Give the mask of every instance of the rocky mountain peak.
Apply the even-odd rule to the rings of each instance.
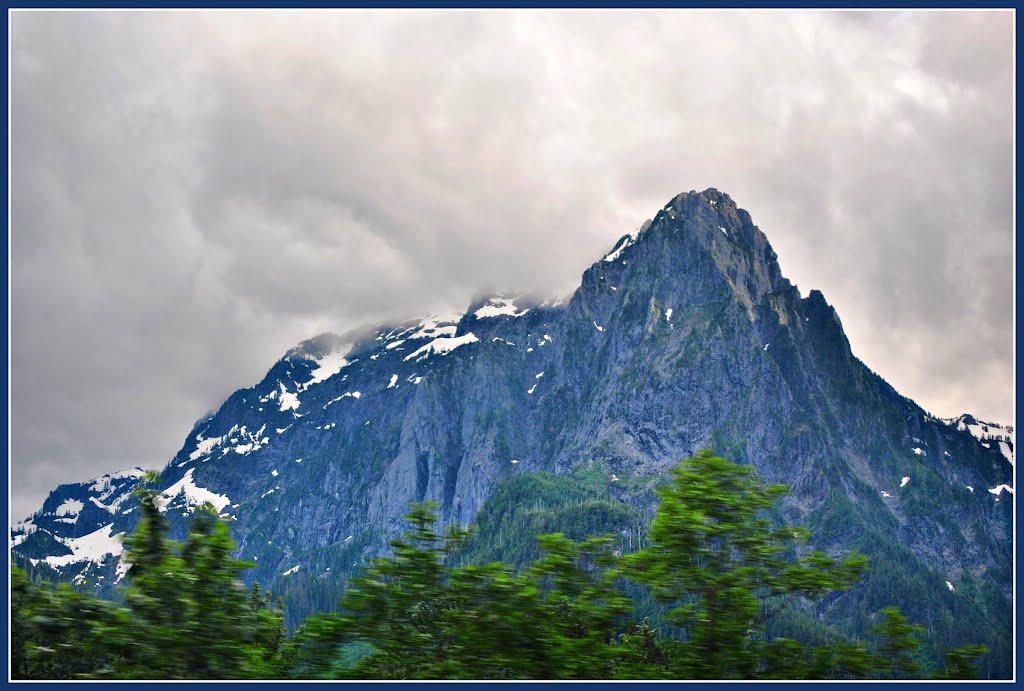
[[[769,241],[728,195],[711,188],[678,195],[589,267],[567,305],[501,293],[480,295],[464,313],[423,317],[304,341],[273,365],[260,384],[234,392],[215,413],[198,422],[158,481],[164,513],[179,536],[197,505],[209,501],[231,525],[241,557],[256,564],[252,577],[284,597],[293,612],[312,605],[303,597],[320,586],[341,585],[365,560],[385,552],[411,501],[437,501],[444,524],[472,522],[494,492],[518,475],[535,471],[603,476],[613,497],[648,512],[656,500],[654,488],[678,459],[708,447],[792,488],[783,510],[815,529],[814,546],[827,550],[864,545],[880,563],[902,564],[914,579],[891,578],[883,587],[932,594],[920,607],[959,596],[945,586],[973,573],[991,600],[970,622],[980,629],[1008,610],[1012,539],[1013,429],[968,417],[937,421],[865,367],[852,353],[835,310],[816,289],[805,298],[782,275]],[[138,471],[57,489],[38,513],[11,531],[12,555],[50,577],[112,586],[123,573],[119,536],[132,530],[138,517],[129,493]],[[978,602],[963,600],[962,612],[974,612]],[[1008,642],[1009,621],[996,622]]]
[[[765,235],[753,224],[750,214],[738,207],[730,196],[713,187],[702,192],[690,191],[675,196],[651,219],[617,241],[608,253],[586,271],[575,299],[586,311],[607,317],[608,304],[602,309],[599,302],[621,302],[628,293],[639,299],[642,294],[659,302],[715,302],[732,299],[741,304],[753,322],[774,311],[782,323],[789,322],[799,297],[795,287],[782,276],[775,253]]]

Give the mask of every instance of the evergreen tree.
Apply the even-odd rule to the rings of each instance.
[[[266,678],[280,675],[285,639],[282,606],[270,609],[269,596],[248,596],[241,582],[241,572],[252,565],[232,558],[235,547],[227,526],[210,507],[199,507],[193,516],[184,546],[167,539],[168,523],[160,510],[158,494],[148,489],[139,494],[140,522],[136,531],[125,542],[128,567],[123,607],[72,590],[69,586],[32,585],[20,570],[12,570],[12,674],[21,678],[52,679],[93,678],[146,679],[196,679]]]
[[[434,530],[436,518],[433,504],[416,504],[407,517],[412,531],[392,543],[393,556],[374,560],[364,573],[354,580],[342,601],[342,614],[315,618],[297,634],[296,673],[311,676],[337,674],[352,678],[509,678],[513,679],[608,678],[614,673],[616,636],[631,604],[613,585],[611,542],[601,537],[577,544],[558,534],[540,537],[543,556],[524,573],[517,574],[504,564],[450,566],[445,563],[468,536],[465,530],[454,528],[442,536]],[[324,655],[335,655],[358,640],[373,651],[348,670],[338,670],[322,663]]]
[[[126,649],[126,661],[119,671],[127,678],[186,678],[192,662],[187,653],[189,639],[186,630],[190,617],[190,575],[179,553],[180,546],[167,538],[169,523],[160,510],[160,497],[154,490],[147,489],[137,492],[141,519],[134,533],[125,539],[124,559],[130,564],[125,577],[128,585],[124,591],[124,602],[130,611],[135,629]]]
[[[950,651],[945,654],[946,666],[935,678],[939,679],[962,680],[977,679],[981,678],[978,658],[989,652],[987,647],[970,644]]]
[[[111,603],[74,591],[67,584],[53,585],[48,583],[32,584],[23,570],[13,567],[11,572],[12,584],[12,603],[11,676],[16,679],[78,679],[101,678],[110,674],[121,659],[124,648],[131,636],[131,623],[126,611]]]
[[[920,664],[912,657],[921,645],[916,635],[924,629],[920,625],[909,624],[907,619],[894,606],[880,611],[881,621],[868,632],[882,639],[876,654],[879,661],[878,667],[885,676],[893,678],[912,678],[920,672]]]
[[[435,504],[414,504],[407,518],[412,530],[391,544],[393,555],[377,559],[349,585],[340,613],[310,616],[290,642],[285,633],[283,607],[257,584],[246,592],[240,574],[252,565],[236,559],[228,527],[209,506],[196,509],[183,544],[171,542],[158,495],[149,489],[139,494],[141,523],[126,541],[127,579],[123,605],[102,601],[63,585],[33,584],[20,569],[12,569],[11,670],[16,679],[235,679],[289,676],[304,678],[542,679],[719,678],[811,679],[920,678],[920,631],[893,607],[880,611],[871,630],[873,645],[836,637],[814,647],[792,638],[767,638],[765,621],[772,613],[797,611],[783,603],[847,587],[862,571],[866,560],[857,554],[837,559],[818,552],[802,553],[799,543],[806,531],[784,525],[773,527],[764,514],[785,488],[766,485],[748,469],[704,452],[681,463],[666,485],[644,549],[620,559],[612,537],[593,537],[577,543],[558,533],[538,536],[540,558],[521,571],[499,564],[452,564],[469,533],[458,526],[439,533]],[[623,577],[647,587],[668,606],[673,636],[664,636],[646,620],[634,623],[635,604],[624,594]],[[943,679],[977,678],[982,646],[969,645],[947,653]]]
[[[830,590],[845,589],[860,576],[867,558],[854,554],[838,560],[816,551],[792,561],[784,558],[784,553],[806,537],[806,531],[786,525],[773,528],[764,514],[776,498],[787,492],[783,485],[765,485],[749,467],[735,464],[703,450],[674,469],[670,482],[658,489],[661,499],[648,536],[648,546],[624,559],[627,576],[652,587],[658,599],[676,604],[668,620],[684,632],[687,641],[674,663],[677,678],[750,678],[760,674],[766,650],[763,644],[763,600],[773,596],[816,597]]]

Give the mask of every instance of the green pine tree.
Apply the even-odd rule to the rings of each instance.
[[[674,469],[670,482],[658,489],[661,499],[648,536],[648,546],[624,559],[627,576],[652,588],[658,599],[675,604],[668,621],[683,631],[687,642],[674,661],[674,674],[679,678],[729,679],[757,677],[762,671],[767,650],[762,639],[764,602],[768,597],[785,596],[815,597],[831,590],[844,589],[860,577],[867,558],[854,554],[838,560],[816,551],[791,561],[783,555],[806,537],[806,531],[786,525],[772,527],[764,512],[787,490],[783,485],[765,485],[749,467],[735,464],[703,450]],[[793,651],[780,650],[781,643],[776,643],[772,654],[792,657]]]

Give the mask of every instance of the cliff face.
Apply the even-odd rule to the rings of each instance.
[[[712,189],[678,195],[635,233],[624,237],[584,273],[580,287],[564,305],[501,296],[477,300],[465,314],[385,324],[343,336],[326,335],[299,345],[272,367],[261,383],[233,394],[212,417],[198,422],[162,475],[166,511],[180,528],[195,505],[209,500],[230,520],[243,557],[257,562],[253,577],[281,588],[293,574],[342,579],[362,560],[385,549],[410,501],[437,500],[444,521],[470,523],[494,488],[518,473],[535,469],[565,474],[581,467],[601,468],[622,500],[650,511],[657,479],[679,459],[705,447],[757,468],[769,481],[788,483],[793,491],[783,507],[788,519],[809,525],[819,546],[832,550],[853,548],[908,563],[943,587],[969,575],[1009,598],[1012,557],[1012,490],[989,491],[1012,483],[1012,466],[997,444],[976,439],[964,423],[933,419],[854,358],[837,314],[816,290],[805,297],[782,275],[768,240],[729,196]],[[92,500],[85,484],[58,488],[27,527],[14,527],[15,553],[57,567],[61,577],[117,579],[116,558],[68,560],[69,539],[99,539],[132,529],[131,501]],[[69,518],[67,500],[82,502],[77,524],[59,520]],[[135,472],[117,480],[119,497],[138,481]]]

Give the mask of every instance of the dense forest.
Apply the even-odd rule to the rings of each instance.
[[[138,493],[142,521],[125,543],[128,568],[118,602],[102,600],[64,584],[53,585],[12,568],[12,676],[17,679],[869,679],[977,678],[986,647],[971,644],[944,652],[940,661],[922,652],[920,628],[891,606],[873,613],[866,637],[855,637],[833,630],[808,614],[808,604],[854,586],[871,564],[859,553],[831,555],[806,548],[807,530],[783,523],[771,510],[786,487],[766,484],[750,469],[704,452],[681,462],[658,491],[660,501],[652,522],[642,531],[626,528],[628,549],[622,550],[623,536],[592,535],[600,526],[640,524],[630,510],[579,484],[557,518],[543,508],[547,494],[567,491],[552,480],[509,486],[479,518],[478,530],[439,526],[433,504],[413,504],[408,517],[410,531],[392,543],[390,556],[374,559],[349,584],[336,611],[310,615],[289,636],[282,605],[257,584],[247,591],[241,577],[250,564],[237,559],[227,524],[208,508],[197,510],[183,542],[172,541],[153,490]],[[574,535],[548,531],[556,525],[573,525]],[[503,502],[527,511],[500,511]]]

